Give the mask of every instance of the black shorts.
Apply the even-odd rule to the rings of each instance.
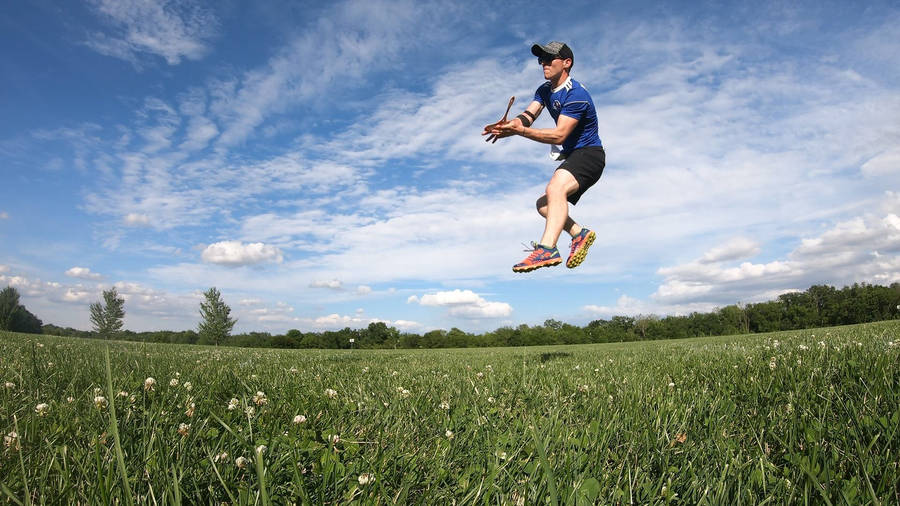
[[[576,180],[579,186],[577,190],[568,196],[567,200],[573,204],[577,203],[583,193],[596,183],[601,177],[605,164],[605,152],[602,146],[590,146],[574,150],[556,170],[564,169],[572,174]]]

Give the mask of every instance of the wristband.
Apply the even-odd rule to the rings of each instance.
[[[524,127],[529,127],[532,123],[532,118],[527,117],[526,114],[529,111],[525,111],[525,113],[519,114],[517,117],[522,123]]]

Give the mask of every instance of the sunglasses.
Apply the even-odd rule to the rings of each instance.
[[[542,65],[547,64],[551,64],[553,60],[558,59],[562,59],[561,56],[555,55],[546,55],[544,56],[538,57],[538,62]]]

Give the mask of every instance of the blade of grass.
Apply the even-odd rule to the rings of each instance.
[[[537,434],[535,426],[536,424],[531,425],[531,431],[535,446],[538,453],[541,464],[544,469],[545,480],[547,483],[550,494],[551,504],[555,506],[559,504],[555,478],[551,467],[547,458],[543,442]]]
[[[133,497],[129,482],[119,435],[118,427],[115,408],[115,395],[112,384],[111,369],[109,354],[109,346],[105,346],[105,364],[108,395],[111,421],[110,428],[113,435],[115,449],[118,468],[123,487],[123,494],[128,505],[133,504]]]
[[[24,460],[22,454],[21,443],[19,443],[20,448],[18,452],[21,474],[22,472],[23,485],[25,492],[25,502],[30,505],[32,504],[30,491],[29,491],[26,472],[25,471]],[[14,429],[19,438],[20,442],[22,437],[18,427],[16,415],[13,415]]]

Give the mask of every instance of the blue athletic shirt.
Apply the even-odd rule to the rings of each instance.
[[[548,109],[556,123],[560,114],[576,119],[578,123],[571,133],[562,144],[561,155],[566,156],[576,149],[591,146],[603,146],[598,134],[598,123],[596,110],[591,97],[586,89],[579,83],[570,77],[556,89],[551,89],[549,80],[540,86],[535,92],[534,99]]]

